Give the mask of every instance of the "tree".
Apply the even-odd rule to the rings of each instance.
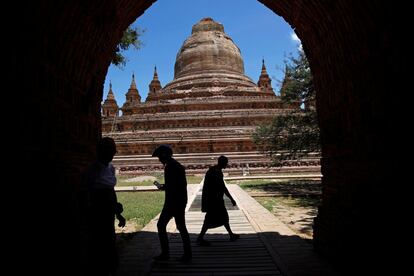
[[[269,123],[258,126],[252,136],[253,140],[260,151],[269,155],[275,165],[282,165],[284,160],[295,160],[300,159],[306,156],[311,152],[320,153],[319,130],[315,105],[315,92],[313,84],[313,80],[310,69],[309,64],[303,51],[300,50],[297,58],[290,57],[285,66],[285,77],[282,83],[281,92],[281,96],[282,100],[285,104],[294,108],[286,114],[277,116]]]
[[[127,59],[123,54],[124,51],[128,50],[131,46],[137,50],[139,50],[143,45],[142,40],[141,42],[140,38],[143,34],[146,31],[139,28],[140,27],[135,27],[129,26],[124,32],[123,36],[119,44],[117,45],[115,53],[111,63],[121,68],[125,66],[127,61],[129,61]]]
[[[306,110],[311,109],[315,107],[315,92],[313,82],[313,80],[308,61],[303,50],[299,50],[297,58],[290,56],[288,61],[286,61],[285,72],[285,78],[282,83],[281,92],[280,90],[282,99],[285,103],[294,103],[299,101],[300,106]]]

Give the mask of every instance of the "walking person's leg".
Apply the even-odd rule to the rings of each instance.
[[[163,210],[160,215],[157,225],[158,233],[159,238],[161,247],[161,254],[153,259],[160,260],[165,260],[169,259],[169,244],[168,237],[166,229],[168,223],[172,217],[172,215],[168,212],[164,210]]]
[[[238,239],[241,236],[233,233],[230,226],[229,222],[229,218],[228,214],[227,209],[224,208],[223,212],[224,220],[224,226],[228,232],[230,237],[230,241],[234,241]]]
[[[230,227],[229,223],[225,223],[224,225],[229,234],[230,238],[230,241],[234,241],[238,239],[240,236],[240,235],[233,233]]]
[[[201,231],[198,236],[197,239],[197,243],[202,246],[206,246],[210,245],[210,242],[209,242],[205,240],[204,241],[204,236],[206,233],[208,229],[205,218],[203,224]]]
[[[192,256],[191,243],[190,238],[185,222],[185,209],[182,209],[184,210],[178,212],[175,216],[175,220],[177,228],[179,231],[182,239],[183,245],[183,249],[184,253],[181,259],[183,261],[187,261],[191,260]]]

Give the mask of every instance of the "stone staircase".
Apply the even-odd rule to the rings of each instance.
[[[251,175],[269,173],[320,173],[320,160],[316,157],[312,157],[298,161],[292,161],[286,162],[283,166],[279,167],[271,166],[271,160],[266,156],[257,152],[225,152],[221,153],[203,153],[181,154],[174,154],[174,156],[180,163],[186,167],[187,174],[204,174],[208,168],[216,163],[219,156],[224,155],[229,158],[229,165],[225,172],[230,175]],[[157,158],[152,157],[148,155],[130,155],[128,156],[115,156],[113,163],[120,174],[127,174],[136,175],[145,174],[153,172],[163,172],[163,167]]]

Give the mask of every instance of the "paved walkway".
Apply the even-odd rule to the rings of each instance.
[[[228,207],[230,219],[230,224],[234,232],[242,235],[238,241],[230,242],[225,228],[221,227],[209,230],[205,238],[213,243],[210,247],[201,247],[195,244],[195,239],[200,231],[204,216],[200,209],[200,185],[188,185],[189,201],[186,215],[187,225],[193,245],[193,261],[188,264],[179,263],[177,259],[182,255],[182,246],[180,237],[172,220],[168,226],[168,231],[170,235],[171,260],[164,262],[153,262],[152,257],[160,254],[156,225],[158,217],[151,221],[142,231],[138,232],[121,253],[121,264],[118,275],[337,275],[332,268],[315,254],[310,243],[300,238],[290,229],[245,192],[238,185],[226,185],[237,202],[237,208]]]

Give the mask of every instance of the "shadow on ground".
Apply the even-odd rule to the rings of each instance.
[[[182,243],[178,233],[170,234],[171,257],[169,261],[155,262],[151,259],[160,253],[158,237],[156,232],[139,231],[135,234],[121,252],[120,268],[117,275],[227,275],[337,275],[326,261],[314,252],[311,242],[296,236],[283,236],[275,232],[267,232],[256,234],[241,234],[240,239],[234,242],[230,242],[227,234],[206,234],[205,239],[211,242],[211,246],[203,247],[196,244],[196,234],[190,234],[193,252],[193,259],[191,263],[180,263],[178,259],[182,253]]]
[[[246,184],[241,183],[240,186],[241,186],[248,191],[252,190],[256,192],[261,192],[271,194],[276,194],[282,196],[286,196],[297,195],[295,196],[303,195],[310,196],[314,195],[317,196],[321,194],[322,186],[320,180],[289,180],[291,181],[275,182],[271,182],[260,184],[252,184],[244,183]]]

